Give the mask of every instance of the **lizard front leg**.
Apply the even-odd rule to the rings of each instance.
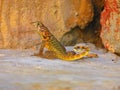
[[[38,55],[39,53],[39,55],[43,55],[44,47],[45,47],[45,43],[46,42],[42,41],[39,51]]]
[[[42,41],[40,48],[38,53],[34,53],[33,57],[34,56],[38,56],[42,57],[43,55],[43,53],[45,45],[44,41]]]
[[[42,57],[42,58],[47,58],[47,59],[55,59],[56,58],[55,53],[51,51],[46,51],[44,52],[44,48],[45,48],[45,42],[43,40],[40,47],[39,52],[34,54],[34,56]],[[44,53],[43,52],[44,52]]]

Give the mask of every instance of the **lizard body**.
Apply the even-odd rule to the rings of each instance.
[[[78,54],[77,54],[73,51],[71,51],[67,52],[65,48],[55,37],[48,29],[46,26],[45,26],[40,22],[33,22],[33,23],[37,28],[36,32],[38,33],[41,38],[42,42],[42,44],[40,48],[39,55],[43,55],[43,49],[46,48],[50,51],[54,53],[54,57],[55,56],[60,59],[68,61],[72,61],[77,60],[83,58],[83,57],[88,55],[90,50],[89,49],[89,48],[84,46],[80,46],[80,49],[83,49],[84,51]]]

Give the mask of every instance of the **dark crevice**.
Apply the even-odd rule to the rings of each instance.
[[[80,42],[83,42],[83,36],[82,31],[79,26],[75,26],[74,28],[71,28],[71,30],[64,34],[60,41],[63,45],[67,46],[71,46],[76,44]]]

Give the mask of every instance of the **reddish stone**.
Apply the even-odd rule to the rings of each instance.
[[[101,15],[101,23],[102,27],[101,34],[102,41],[105,47],[106,48],[111,51],[116,53],[120,53],[120,0],[105,0],[105,4],[104,9]]]

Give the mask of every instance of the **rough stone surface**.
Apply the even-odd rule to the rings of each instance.
[[[100,23],[100,19],[101,11],[103,10],[104,4],[104,0],[92,0],[94,8],[94,16],[92,22],[91,22],[84,28],[83,29],[78,26],[76,26],[66,33],[62,36],[61,40],[60,40],[63,45],[68,45],[66,46],[74,45],[78,43],[89,42],[89,43],[93,43],[98,47],[103,47],[100,36],[101,27]]]
[[[105,7],[101,15],[101,22],[102,28],[101,35],[102,41],[105,47],[109,50],[116,53],[120,54],[120,0],[106,0],[105,3]]]
[[[99,57],[100,58],[83,58],[80,60],[68,62],[57,59],[53,60],[50,60],[43,58],[32,56],[30,55],[33,54],[33,50],[10,50],[0,49],[0,90],[120,90],[120,58],[116,55],[109,52],[107,54],[104,50],[98,49],[94,49],[96,48],[92,45],[88,46],[91,47],[91,51],[97,53]]]
[[[68,46],[73,46],[78,43],[84,42],[83,37],[83,33],[81,29],[77,26],[77,27],[72,28],[71,30],[65,33],[62,37],[60,41],[63,45]]]
[[[38,20],[43,22],[57,38],[58,39],[60,39],[65,32],[69,31],[71,27],[73,27],[77,25],[81,28],[84,28],[88,23],[92,21],[94,13],[93,12],[93,6],[91,0],[0,0],[0,44],[1,42],[0,47],[3,48],[29,48],[39,44],[39,39],[38,35],[33,32],[33,29],[36,29],[31,26],[30,22],[34,21],[38,21]]]
[[[71,0],[70,3],[69,5],[68,3],[69,7],[68,9],[71,9],[73,11],[68,13],[66,12],[67,17],[68,16],[70,17],[68,18],[67,18],[65,24],[66,22],[67,27],[74,27],[78,25],[79,26],[81,27],[79,28],[83,28],[81,29],[85,28],[85,27],[88,23],[89,22],[93,20],[94,13],[93,12],[93,8],[92,1],[90,0],[78,0],[74,1],[76,0]],[[71,8],[74,7],[76,8]]]

